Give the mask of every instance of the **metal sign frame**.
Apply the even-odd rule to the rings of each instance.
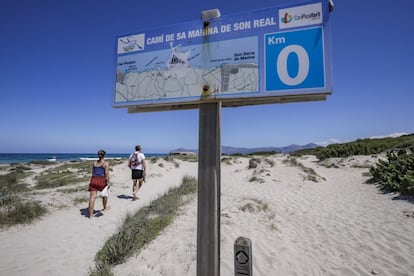
[[[223,107],[323,100],[332,93],[331,53],[328,0],[311,0],[284,6],[280,6],[223,16],[208,21],[200,20],[157,28],[149,31],[116,37],[116,76],[113,100],[113,107],[127,107],[129,113],[153,111],[189,109],[198,108],[201,103],[221,102]]]

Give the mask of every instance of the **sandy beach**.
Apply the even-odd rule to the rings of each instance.
[[[356,156],[340,159],[330,159],[321,165],[312,155],[296,158],[304,167],[313,169],[316,173],[312,178],[302,168],[287,162],[289,155],[257,156],[257,168],[250,168],[249,161],[253,157],[232,157],[221,163],[221,276],[234,275],[233,243],[238,236],[248,237],[252,241],[253,263],[253,275],[414,275],[414,201],[399,198],[397,194],[384,194],[371,184],[366,184],[368,165],[376,163],[377,157]],[[146,182],[139,193],[139,201],[130,201],[131,181],[126,162],[112,167],[111,176],[112,192],[108,201],[111,209],[90,220],[86,217],[87,203],[73,204],[71,197],[80,196],[75,194],[64,195],[55,191],[42,196],[42,203],[52,209],[47,215],[29,225],[15,226],[0,230],[0,275],[87,275],[94,266],[94,256],[110,236],[117,232],[126,214],[137,210],[167,192],[169,188],[179,186],[186,175],[197,177],[198,163],[175,159],[179,166],[159,158],[155,163],[148,162],[149,171]],[[180,210],[180,214],[160,236],[126,262],[113,268],[114,275],[196,275],[197,205],[197,195]],[[97,199],[95,209],[102,209],[102,203]],[[84,197],[89,196],[85,188]]]

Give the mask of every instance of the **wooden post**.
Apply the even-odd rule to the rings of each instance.
[[[198,173],[198,205],[197,228],[197,276],[220,276],[220,180],[221,176],[220,167],[221,145],[220,138],[221,116],[221,102],[207,103],[200,104],[199,115],[199,158]]]
[[[250,239],[249,239],[245,237],[240,237],[235,240],[234,247],[234,275],[237,276],[252,276],[252,247]]]

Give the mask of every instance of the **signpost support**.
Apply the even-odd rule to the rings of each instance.
[[[198,170],[198,203],[197,236],[197,276],[220,276],[220,182],[221,174],[220,170],[221,142],[220,136],[221,122],[221,102],[214,102],[212,103],[201,103],[199,109],[199,153],[198,157],[199,161]]]

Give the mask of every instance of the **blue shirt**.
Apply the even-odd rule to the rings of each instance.
[[[102,166],[93,166],[93,171],[92,175],[95,176],[105,176],[105,168]]]

